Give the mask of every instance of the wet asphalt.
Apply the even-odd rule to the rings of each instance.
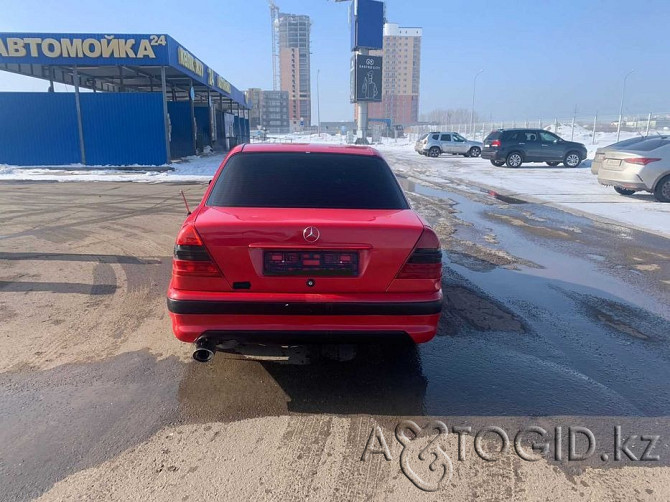
[[[189,361],[189,349],[172,337],[163,301],[169,279],[171,243],[184,216],[177,194],[182,187],[194,201],[206,185],[106,183],[2,183],[0,189],[0,337],[6,352],[0,375],[0,482],[4,500],[29,500],[72,473],[97,465],[143,442],[167,425],[234,421],[247,418],[295,414],[373,415],[381,420],[411,416],[434,416],[473,423],[526,422],[536,417],[547,424],[580,422],[604,431],[617,422],[667,436],[670,410],[670,244],[664,238],[571,215],[543,205],[495,196],[472,187],[437,185],[425,180],[404,178],[400,181],[415,206],[439,232],[444,246],[444,310],[437,338],[422,346],[342,348],[339,359],[309,347],[288,352],[288,362],[246,360],[239,354],[219,354],[210,365]],[[670,458],[666,436],[662,448],[666,466]]]

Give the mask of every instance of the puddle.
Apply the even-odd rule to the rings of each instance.
[[[456,217],[466,223],[467,227],[459,226],[454,238],[486,245],[485,236],[495,235],[500,249],[519,261],[519,272],[547,280],[555,280],[573,287],[588,287],[619,301],[624,301],[662,316],[667,314],[667,307],[639,283],[634,285],[619,278],[604,273],[598,260],[585,255],[574,241],[575,237],[564,230],[554,228],[551,216],[556,210],[533,204],[535,213],[546,220],[544,226],[532,226],[525,222],[522,214],[515,216],[507,213],[499,214],[495,209],[456,193],[430,187],[401,179],[404,189],[425,195],[452,202]],[[508,272],[499,268],[484,270],[485,277],[478,277],[477,266],[472,274],[466,274],[468,279],[490,292],[491,275],[501,274],[506,277]],[[587,228],[593,224],[589,220],[559,211],[559,224],[577,228]],[[470,265],[456,256],[453,262],[456,267],[460,264]],[[499,291],[502,297],[509,288],[507,284],[502,284]],[[512,220],[520,225],[510,224]],[[504,281],[516,280],[509,278]]]
[[[492,190],[487,191],[483,190],[484,193],[486,193],[496,199],[505,202],[509,204],[527,204],[528,201],[513,197],[514,196],[504,195]]]
[[[655,316],[644,310],[619,302],[597,297],[571,292],[565,292],[568,296],[578,302],[585,314],[617,332],[639,340],[654,342],[659,345],[658,349],[670,355],[670,346],[667,342],[670,335],[670,322],[659,316]]]

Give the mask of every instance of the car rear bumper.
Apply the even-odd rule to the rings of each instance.
[[[481,152],[481,158],[488,160],[505,160],[505,157],[499,149],[491,149],[483,148]]]
[[[647,186],[643,179],[638,175],[639,171],[637,167],[628,169],[618,170],[614,170],[606,169],[601,165],[598,172],[598,182],[603,185],[610,186],[616,186],[628,189],[639,190],[651,190],[651,187]]]
[[[192,342],[202,336],[213,337],[217,340],[235,340],[240,342],[288,344],[297,343],[354,343],[375,340],[409,337],[416,343],[427,342],[435,336],[442,305],[442,293],[438,292],[403,300],[397,295],[390,295],[386,301],[379,295],[339,295],[335,298],[328,295],[288,295],[282,298],[277,295],[257,294],[255,299],[245,299],[243,295],[233,294],[225,300],[217,293],[212,294],[214,298],[203,298],[201,293],[190,295],[171,290],[168,296],[168,307],[175,336],[181,341]],[[323,297],[318,301],[310,296]]]

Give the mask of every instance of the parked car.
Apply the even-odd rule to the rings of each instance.
[[[482,150],[482,143],[468,140],[456,132],[433,132],[422,135],[415,144],[415,150],[420,154],[432,157],[438,157],[443,153],[447,153],[455,155],[462,155],[466,157],[479,157]]]
[[[186,219],[177,236],[167,303],[175,336],[181,341],[196,343],[193,358],[204,363],[217,351],[239,342],[273,344],[330,343],[410,339],[419,344],[434,338],[442,304],[440,243],[433,229],[412,209],[392,171],[377,151],[369,147],[292,144],[251,144],[236,146],[223,162],[199,205]]]
[[[516,169],[526,162],[543,162],[553,167],[562,163],[567,167],[576,168],[587,157],[587,149],[583,144],[564,140],[553,133],[540,129],[500,129],[490,133],[484,141],[484,146],[482,150],[482,158],[490,160],[492,164],[499,167],[505,165]]]
[[[597,174],[599,183],[608,186],[613,186],[615,191],[622,195],[631,195],[638,191],[645,191],[653,193],[655,198],[661,202],[670,202],[670,136],[650,136],[632,138],[597,150],[591,169],[593,174]]]

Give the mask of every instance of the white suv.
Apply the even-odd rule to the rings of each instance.
[[[445,153],[456,155],[463,155],[466,157],[479,157],[481,153],[482,143],[468,140],[456,132],[433,132],[422,135],[415,144],[415,151],[422,155],[426,155],[432,157],[439,157],[440,154]]]

